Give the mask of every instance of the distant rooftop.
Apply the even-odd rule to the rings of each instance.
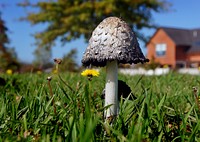
[[[200,28],[192,29],[187,29],[175,28],[165,27],[161,27],[158,29],[163,29],[168,35],[176,44],[177,45],[181,45],[188,46],[192,47],[188,50],[188,53],[199,52],[200,52]]]

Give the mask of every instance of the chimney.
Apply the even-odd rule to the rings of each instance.
[[[197,33],[198,35],[197,31],[193,31],[193,37],[197,37]]]

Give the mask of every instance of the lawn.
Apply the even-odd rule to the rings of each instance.
[[[104,120],[103,113],[106,108],[103,104],[104,102],[101,95],[105,85],[105,70],[101,69],[99,77],[93,77],[91,81],[79,73],[47,74],[11,74],[13,75],[0,74],[0,76],[6,79],[6,86],[0,86],[0,141],[44,141],[42,142],[54,141],[58,142],[65,141],[80,141],[84,142],[95,141],[126,141],[135,142],[184,141],[200,141],[200,109],[197,100],[195,96],[199,95],[200,76],[196,76],[173,73],[161,76],[144,76],[140,75],[134,76],[119,74],[119,79],[125,81],[130,87],[134,95],[138,98],[134,100],[125,99],[121,98],[120,103],[120,111],[118,116],[112,120]],[[47,76],[52,76],[51,80]]]

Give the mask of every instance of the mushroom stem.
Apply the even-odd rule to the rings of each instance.
[[[108,118],[112,116],[116,116],[118,113],[118,105],[119,107],[118,100],[118,69],[117,60],[113,60],[115,61],[107,61],[106,70],[106,79],[105,96],[105,106],[111,105],[105,112],[105,118]]]

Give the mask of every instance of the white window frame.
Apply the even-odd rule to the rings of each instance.
[[[157,57],[161,57],[166,55],[167,48],[167,44],[165,43],[158,43],[160,44],[156,44],[155,49],[156,55]]]

